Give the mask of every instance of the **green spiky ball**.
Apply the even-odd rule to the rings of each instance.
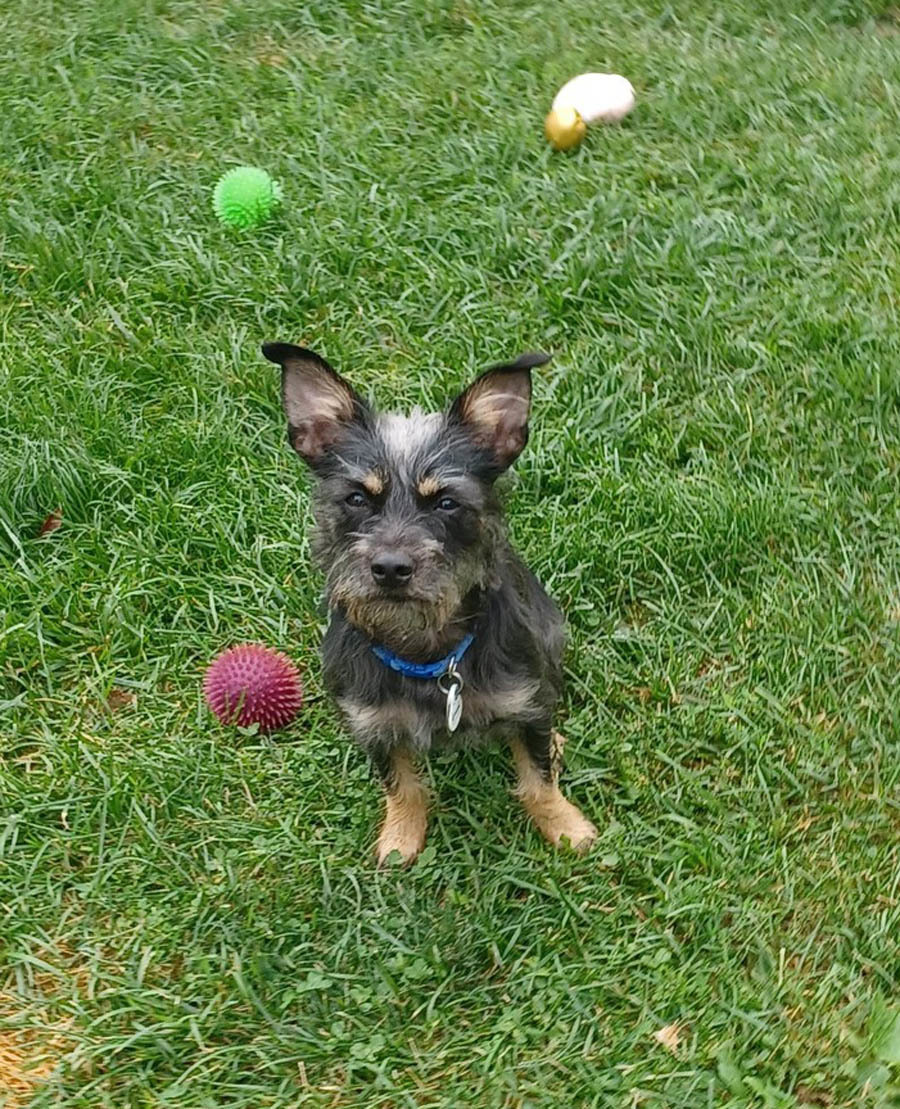
[[[282,187],[264,170],[256,167],[242,166],[230,170],[221,176],[215,187],[213,195],[213,206],[216,216],[225,226],[243,230],[257,227],[267,219],[282,200]]]

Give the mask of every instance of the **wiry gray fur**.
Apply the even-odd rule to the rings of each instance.
[[[395,746],[424,750],[450,742],[445,725],[445,698],[435,681],[402,676],[385,666],[373,653],[372,644],[382,644],[414,662],[442,658],[471,630],[476,638],[458,668],[464,681],[461,740],[489,734],[518,734],[542,773],[549,775],[551,722],[560,687],[564,631],[562,614],[509,544],[494,483],[526,444],[531,368],[547,361],[547,355],[529,355],[486,372],[443,413],[377,414],[319,355],[287,344],[266,344],[264,355],[282,366],[282,389],[291,442],[316,476],[314,554],[325,573],[330,622],[323,645],[324,676],[354,734],[386,778],[390,775],[390,752]],[[387,586],[372,575],[382,568],[409,575]]]

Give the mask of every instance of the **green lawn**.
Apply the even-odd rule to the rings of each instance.
[[[325,1107],[874,1107],[900,1104],[900,10],[862,0],[510,1],[506,0],[4,0],[0,62],[0,1105],[95,1109]],[[532,438],[508,490],[513,537],[568,613],[572,642],[565,713],[571,794],[603,829],[597,850],[585,859],[553,854],[514,803],[506,751],[436,759],[430,847],[414,870],[376,873],[369,856],[381,798],[319,686],[320,582],[308,566],[308,477],[286,444],[274,369],[258,353],[264,339],[305,341],[387,404],[440,403],[485,364],[540,346],[557,354],[537,382]],[[250,638],[288,650],[303,667],[310,701],[295,726],[272,741],[232,733],[211,721],[199,693],[204,664],[224,645]],[[638,108],[620,129],[593,132],[571,157],[551,153],[541,120],[558,85],[585,68],[625,72],[638,90]],[[224,167],[262,164],[285,184],[282,214],[258,234],[226,234],[211,217],[210,190]],[[59,508],[62,526],[39,537],[42,520]],[[23,1071],[32,1061],[49,1080],[34,1086]]]

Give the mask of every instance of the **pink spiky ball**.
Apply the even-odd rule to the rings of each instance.
[[[301,707],[303,695],[298,669],[285,654],[260,644],[250,643],[230,648],[219,655],[208,668],[203,683],[204,694],[209,707],[223,723],[244,727],[257,724],[260,732],[265,733],[279,729],[292,721]]]

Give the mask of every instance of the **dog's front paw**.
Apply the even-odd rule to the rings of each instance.
[[[586,818],[576,806],[563,798],[563,803],[554,815],[548,837],[555,846],[560,847],[567,841],[569,846],[579,853],[585,853],[591,848],[598,836],[598,831],[594,824]]]
[[[424,814],[413,813],[395,814],[389,811],[379,835],[376,847],[376,858],[379,866],[384,866],[395,851],[399,857],[400,862],[404,865],[412,863],[424,847],[426,834],[426,820]]]
[[[582,813],[577,807],[556,790],[548,796],[537,799],[526,800],[526,807],[535,823],[547,840],[557,847],[562,847],[567,842],[570,847],[581,854],[590,849],[598,837],[597,829]]]

